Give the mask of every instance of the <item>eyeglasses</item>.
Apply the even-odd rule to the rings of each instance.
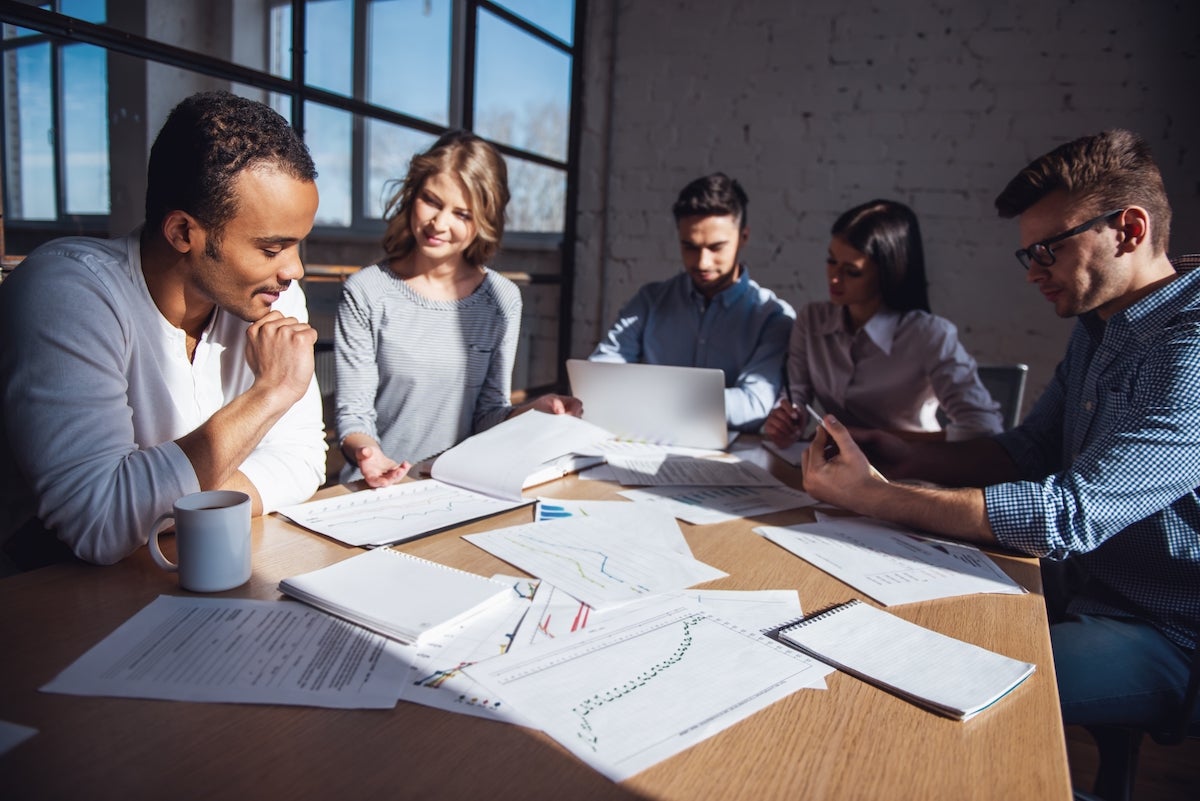
[[[1015,256],[1026,270],[1030,269],[1032,262],[1044,267],[1052,266],[1056,261],[1054,251],[1050,246],[1089,230],[1099,223],[1106,221],[1126,211],[1122,208],[1107,212],[1059,234],[1033,244],[1027,248],[1019,249],[1015,252]]]

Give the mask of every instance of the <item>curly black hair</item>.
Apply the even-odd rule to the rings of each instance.
[[[237,211],[232,182],[242,170],[266,164],[302,181],[314,182],[317,173],[308,149],[286,119],[266,105],[222,90],[194,94],[181,102],[172,110],[154,142],[149,158],[145,212],[145,231],[157,230],[166,215],[175,210],[186,211],[210,230],[215,238]]]

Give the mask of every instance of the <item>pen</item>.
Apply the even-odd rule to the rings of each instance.
[[[827,435],[829,434],[828,429],[824,426],[822,415],[815,410],[810,403],[805,402],[804,406],[806,410],[814,419],[819,427],[825,428]],[[823,449],[824,458],[828,460],[836,456],[839,452],[837,445],[830,439]]]

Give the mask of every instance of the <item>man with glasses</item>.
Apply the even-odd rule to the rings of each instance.
[[[1200,274],[1197,257],[1168,261],[1167,246],[1171,214],[1161,177],[1144,141],[1132,132],[1117,130],[1075,140],[1035,160],[1012,180],[995,202],[1002,217],[1018,217],[1022,248],[1015,253],[1027,276],[1062,317],[1078,317],[1066,354],[1046,390],[1020,427],[991,438],[952,443],[904,443],[878,432],[851,433],[831,416],[804,458],[805,489],[815,497],[859,513],[982,544],[999,545],[1062,563],[1069,578],[1061,618],[1053,608],[1051,634],[1064,723],[1154,726],[1169,720],[1184,691],[1200,625]],[[946,488],[891,483],[872,471],[868,458],[889,479],[921,478]],[[823,447],[831,437],[840,453],[826,458]]]

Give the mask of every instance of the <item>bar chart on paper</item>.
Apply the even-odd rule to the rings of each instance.
[[[527,502],[500,500],[435,480],[430,479],[400,483],[390,487],[362,491],[282,508],[278,512],[303,527],[353,546],[386,545],[411,539],[455,525],[516,508]]]
[[[647,605],[591,630],[467,668],[467,672],[518,709],[520,713],[590,765],[614,780],[621,780],[712,735],[798,689],[815,684],[829,669],[780,645],[740,629],[691,604],[665,602]]]
[[[463,672],[464,668],[478,661],[505,653],[511,645],[517,629],[528,611],[533,592],[523,580],[514,579],[514,596],[509,604],[480,614],[458,628],[416,648],[402,691],[403,700],[449,711],[486,718],[520,722],[519,718],[497,698]]]

